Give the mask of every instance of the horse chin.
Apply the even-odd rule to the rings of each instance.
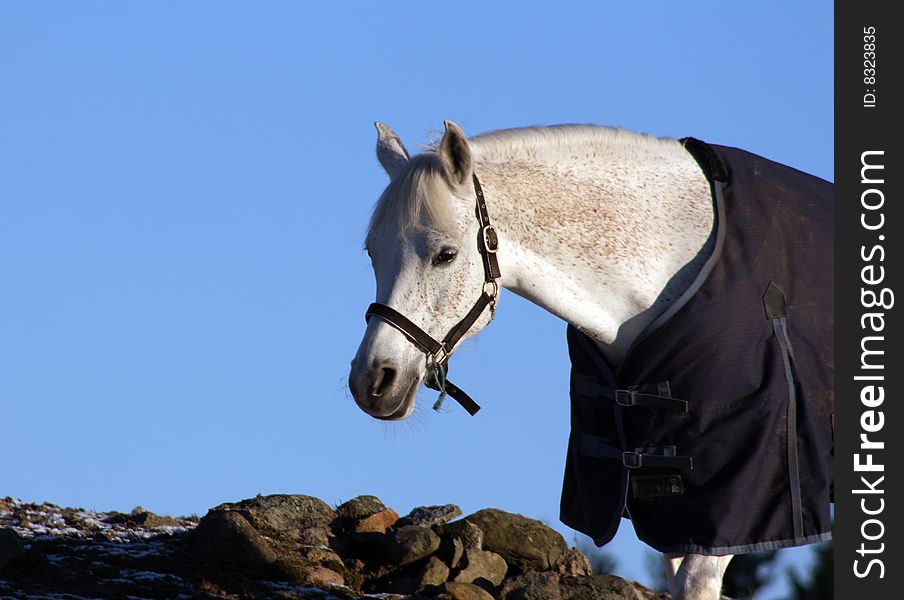
[[[386,421],[395,421],[405,419],[414,411],[416,391],[420,382],[419,379],[415,379],[408,389],[397,407],[390,413],[386,415],[373,415],[375,418]]]

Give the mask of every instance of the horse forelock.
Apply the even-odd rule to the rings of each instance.
[[[452,212],[447,200],[448,187],[443,177],[443,167],[439,156],[434,152],[428,152],[411,158],[403,171],[396,176],[385,189],[376,204],[367,231],[367,241],[372,240],[376,230],[385,224],[391,227],[404,241],[410,233],[421,229],[430,228],[452,232],[454,227]]]

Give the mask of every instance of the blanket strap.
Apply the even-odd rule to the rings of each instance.
[[[625,389],[617,389],[604,386],[597,382],[595,378],[578,373],[574,373],[573,378],[574,391],[580,396],[601,397],[611,400],[624,407],[641,406],[652,407],[688,413],[688,402],[683,400],[671,397],[668,381],[652,384],[646,384],[635,386],[629,386]],[[649,393],[653,391],[657,393]]]
[[[693,459],[689,456],[677,456],[675,446],[668,446],[661,448],[637,448],[633,451],[624,451],[606,443],[605,438],[588,434],[582,434],[580,441],[580,448],[582,454],[598,458],[620,460],[625,467],[632,469],[651,467],[693,469]]]

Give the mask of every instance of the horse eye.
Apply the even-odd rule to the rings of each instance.
[[[436,255],[432,261],[434,265],[446,264],[451,262],[455,259],[457,255],[457,250],[450,248],[445,248]]]

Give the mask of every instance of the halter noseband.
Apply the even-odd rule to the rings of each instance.
[[[485,197],[476,174],[471,174],[476,196],[476,206],[475,213],[480,226],[478,237],[478,249],[483,261],[485,276],[484,286],[480,296],[469,312],[446,335],[442,341],[438,341],[402,314],[385,304],[373,303],[368,307],[365,317],[367,322],[374,315],[397,329],[425,353],[431,376],[425,384],[430,388],[441,392],[441,396],[447,394],[457,401],[469,414],[474,415],[481,407],[463,391],[445,378],[448,367],[448,360],[455,346],[480,317],[486,308],[490,308],[492,320],[499,289],[497,279],[501,276],[496,254],[498,249],[498,238],[495,228],[491,223],[488,215]]]

